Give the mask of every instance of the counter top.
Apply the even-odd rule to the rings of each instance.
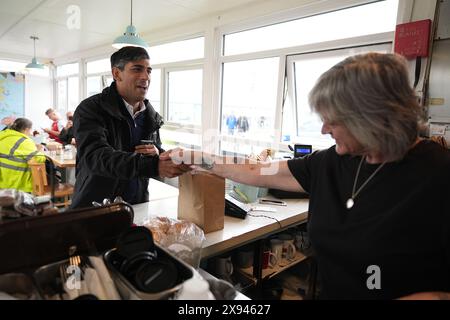
[[[307,199],[286,199],[287,206],[270,206],[276,208],[278,212],[264,212],[252,211],[246,219],[241,219],[225,216],[224,229],[206,234],[206,240],[203,246],[202,253],[202,258],[207,258],[227,251],[253,241],[266,237],[303,222],[306,222],[309,200]],[[160,194],[167,196],[164,198],[158,198],[153,195],[153,199],[146,203],[134,205],[134,223],[138,225],[144,225],[151,217],[158,216],[165,216],[170,218],[177,219],[178,201],[178,189],[168,185],[160,186],[161,182],[154,180],[150,195],[156,191],[155,188],[163,187],[168,189]]]

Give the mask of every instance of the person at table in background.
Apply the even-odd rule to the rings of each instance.
[[[49,135],[49,138],[54,140],[57,142],[62,143],[62,142],[59,137],[59,135],[63,127],[62,123],[61,123],[59,114],[53,109],[49,108],[45,113],[47,116],[52,122],[51,126],[50,128],[46,128],[42,129]]]
[[[74,112],[70,111],[66,113],[67,121],[66,125],[64,126],[59,135],[59,138],[63,145],[76,145],[76,143],[73,132],[73,113]]]
[[[447,199],[450,188],[450,152],[432,141],[419,139],[422,110],[410,85],[407,67],[404,58],[393,54],[368,53],[347,58],[323,74],[310,93],[309,100],[312,110],[318,113],[323,120],[322,133],[331,135],[337,143],[332,147],[301,158],[261,164],[235,164],[239,159],[226,159],[204,154],[201,166],[220,176],[245,184],[295,191],[306,191],[310,193],[308,231],[318,266],[322,299],[391,299],[403,297],[407,299],[450,299],[450,206]],[[174,151],[170,156],[174,160],[192,163],[192,159],[202,159],[202,155],[191,151]]]
[[[102,93],[93,96],[81,102],[74,114],[74,133],[77,144],[76,171],[76,181],[74,195],[72,201],[72,208],[92,206],[92,201],[101,202],[106,198],[113,200],[116,196],[120,196],[126,201],[132,204],[146,202],[149,198],[148,189],[149,177],[175,177],[189,169],[184,165],[175,165],[171,160],[161,161],[158,156],[165,151],[161,147],[159,130],[163,123],[163,119],[153,108],[146,98],[151,76],[151,70],[149,56],[145,49],[134,47],[125,47],[111,55],[111,67],[114,80],[110,87],[104,89]],[[142,140],[152,140],[154,144],[143,143]]]
[[[17,118],[7,129],[0,132],[0,189],[14,189],[26,192],[32,192],[32,176],[27,162],[35,157],[36,161],[41,162],[45,162],[45,155],[39,152],[38,148],[34,142],[30,137],[32,134],[32,122],[25,118]]]

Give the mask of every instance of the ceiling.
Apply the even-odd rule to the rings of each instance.
[[[29,37],[34,34],[40,38],[36,43],[36,57],[54,58],[97,47],[107,45],[124,32],[126,26],[130,24],[130,0],[1,0],[0,13],[0,52],[4,53],[28,56],[33,56],[33,42]],[[161,28],[195,20],[199,18],[216,14],[262,0],[133,0],[133,23],[136,27],[140,35]],[[74,11],[67,13],[68,7],[75,4],[80,10],[80,29],[69,28],[67,23],[73,21]]]

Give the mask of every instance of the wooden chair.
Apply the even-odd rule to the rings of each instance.
[[[28,162],[32,174],[33,194],[37,196],[46,195],[51,195],[51,187],[48,183],[47,178],[45,163],[40,163],[33,159]],[[65,200],[62,202],[55,202],[55,205],[59,207],[63,206],[67,209],[71,202],[70,197],[73,193],[74,189],[73,185],[66,183],[56,183],[54,194],[55,198],[62,198]]]

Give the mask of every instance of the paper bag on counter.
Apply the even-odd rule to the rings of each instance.
[[[225,195],[225,179],[208,173],[200,173],[195,175],[185,174],[179,177],[178,218],[192,222],[202,228],[205,234],[211,232],[223,229],[224,225]]]

